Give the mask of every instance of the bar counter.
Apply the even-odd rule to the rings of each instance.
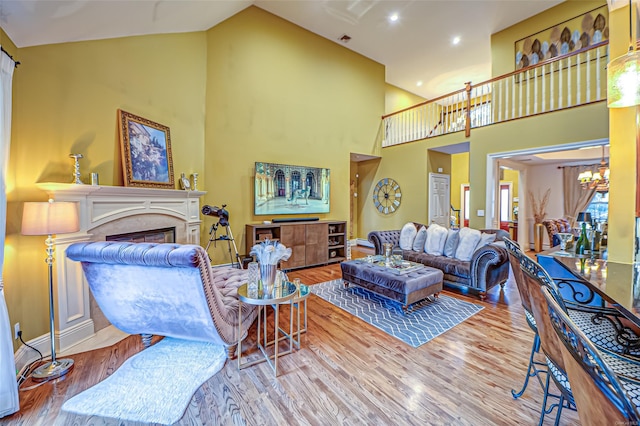
[[[640,267],[640,263],[627,264],[612,262],[599,258],[599,252],[593,255],[576,255],[569,249],[569,255],[558,255],[560,248],[556,246],[549,250],[544,251],[537,254],[539,263],[546,269],[554,279],[558,275],[548,260],[554,262],[575,278],[581,279],[591,289],[602,297],[607,303],[617,307],[629,319],[640,326],[640,285],[638,271]]]

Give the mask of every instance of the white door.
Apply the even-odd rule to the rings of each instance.
[[[429,173],[429,205],[428,224],[435,223],[448,228],[450,224],[450,179],[449,175],[434,173]]]

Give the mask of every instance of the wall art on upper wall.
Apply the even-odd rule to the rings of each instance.
[[[515,62],[516,70],[537,64],[539,62],[576,51],[607,40],[609,36],[609,18],[608,9],[605,5],[584,14],[560,23],[554,26],[522,39],[515,42]]]
[[[175,189],[173,170],[170,133],[169,127],[154,122],[118,109],[119,132],[123,165],[124,181],[125,186],[168,188]]]

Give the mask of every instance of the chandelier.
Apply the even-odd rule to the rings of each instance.
[[[602,159],[597,171],[593,172],[590,169],[579,174],[578,179],[581,184],[583,189],[590,189],[600,193],[604,193],[609,191],[609,178],[610,170],[604,158],[604,146],[602,146]]]

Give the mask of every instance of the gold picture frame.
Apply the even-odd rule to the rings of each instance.
[[[169,127],[163,125],[125,111],[118,109],[119,133],[125,186],[175,189],[172,158],[170,132]]]

